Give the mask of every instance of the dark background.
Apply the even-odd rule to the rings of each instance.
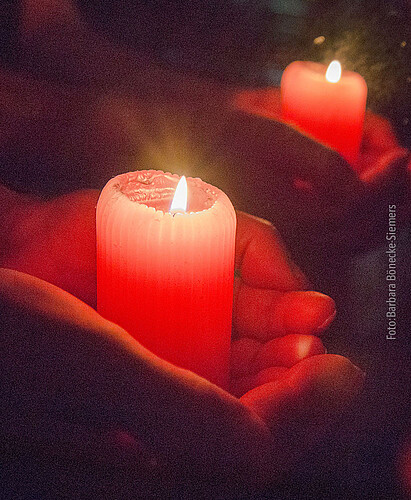
[[[381,0],[224,0],[130,1],[116,2],[109,0],[79,0],[82,10],[91,23],[118,41],[150,53],[160,61],[178,69],[183,69],[228,83],[258,86],[279,84],[282,70],[292,61],[301,59],[328,63],[333,59],[339,59],[345,69],[359,72],[366,80],[368,87],[368,106],[376,112],[384,114],[391,119],[403,144],[410,145],[411,75],[410,62],[410,3],[406,0],[391,1]]]
[[[197,0],[118,2],[113,1],[81,0],[79,4],[84,15],[91,24],[117,41],[147,53],[164,65],[227,83],[253,87],[279,84],[282,70],[293,60],[304,59],[326,62],[338,57],[345,68],[357,71],[366,79],[369,91],[368,106],[391,120],[402,145],[410,147],[411,70],[410,65],[410,5],[407,1],[353,0],[349,1],[299,0],[247,1]],[[293,255],[311,279],[315,288],[331,295],[337,301],[338,317],[324,339],[329,352],[345,354],[367,372],[366,388],[355,406],[342,416],[338,425],[298,466],[292,476],[285,479],[283,484],[267,491],[261,498],[286,499],[401,499],[403,495],[398,476],[398,458],[407,438],[411,440],[410,403],[410,293],[411,275],[409,261],[411,242],[409,221],[403,220],[398,228],[398,319],[397,340],[389,341],[385,339],[387,284],[384,273],[387,267],[385,232],[381,233],[380,245],[370,251],[348,255],[331,255],[300,240]],[[2,2],[0,12],[3,64],[13,67],[16,62],[17,33],[19,6],[18,2]],[[25,191],[31,191],[37,172],[26,172]],[[130,25],[130,17],[137,21]]]

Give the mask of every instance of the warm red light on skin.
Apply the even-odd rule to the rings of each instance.
[[[105,320],[89,307],[71,295],[34,277],[3,269],[0,273],[0,290],[4,306],[4,342],[9,355],[4,359],[6,371],[12,381],[23,381],[16,386],[24,392],[15,396],[27,402],[27,378],[40,377],[42,383],[35,386],[30,396],[35,406],[39,405],[52,415],[55,410],[55,391],[58,384],[61,403],[69,416],[76,415],[76,421],[85,422],[91,448],[99,453],[93,429],[96,422],[100,433],[120,421],[126,432],[152,446],[172,478],[177,474],[195,484],[208,480],[227,486],[230,493],[239,490],[238,497],[248,486],[261,487],[277,480],[310,444],[310,438],[320,439],[323,430],[333,422],[359,392],[363,378],[362,373],[345,358],[333,355],[323,355],[307,358],[286,371],[275,383],[267,383],[248,392],[239,400],[193,374],[162,361],[139,345],[126,331]],[[23,412],[9,435],[33,441],[52,447],[52,457],[66,456],[59,445],[63,442],[69,445],[73,457],[81,456],[84,442],[67,442],[67,432],[33,423],[32,412]],[[139,485],[147,476],[132,466],[129,477]],[[16,409],[5,397],[6,416]],[[54,376],[50,378],[50,365],[59,366]],[[280,445],[283,436],[292,436],[292,440]],[[73,432],[76,428],[70,418],[66,421]],[[128,442],[128,436],[120,435],[120,441]],[[48,434],[54,430],[53,440]],[[31,351],[35,356],[24,356]],[[114,463],[107,459],[108,467]],[[86,407],[78,402],[86,401]],[[153,406],[156,401],[164,403]]]
[[[94,307],[96,300],[95,280],[96,266],[95,218],[95,208],[99,194],[98,190],[84,190],[62,196],[44,203],[33,197],[18,195],[0,186],[0,197],[5,200],[4,207],[10,206],[10,212],[4,220],[10,224],[8,232],[9,238],[4,240],[0,249],[2,256],[2,267],[19,270],[54,284],[67,291]]]
[[[408,153],[407,149],[400,147],[389,121],[367,109],[365,115],[363,133],[360,151],[360,161],[356,166],[361,180],[365,182],[373,182],[375,178],[380,178],[383,174],[388,175],[392,172],[387,168],[397,159],[406,157]],[[255,89],[239,91],[235,94],[232,100],[233,107],[251,114],[275,120],[281,121],[280,89]],[[296,177],[293,184],[296,189],[309,193],[313,188],[309,182]]]
[[[263,344],[253,339],[244,338],[233,342],[231,350],[231,391],[235,396],[240,397],[248,391],[260,385],[278,380],[290,367],[296,364],[305,358],[318,354],[325,354],[325,349],[321,341],[318,337],[307,335],[290,334],[279,338],[274,339],[267,343]]]
[[[242,396],[241,401],[251,406],[261,418],[272,421],[276,425],[279,408],[293,408],[293,418],[298,419],[302,439],[306,437],[308,431],[307,427],[314,427],[323,423],[329,414],[340,412],[350,399],[350,394],[359,390],[363,386],[364,376],[360,369],[355,368],[355,376],[351,378],[349,384],[346,383],[348,374],[353,372],[342,356],[332,355],[320,355],[309,357],[293,366],[281,377],[277,381],[259,386]],[[327,385],[333,373],[338,374],[333,380],[333,392],[326,395]],[[328,360],[328,365],[322,365],[324,359]],[[282,398],[283,394],[288,394],[288,399]],[[310,405],[310,411],[307,415],[307,405]],[[316,401],[321,401],[321,404],[312,404]],[[273,394],[277,394],[278,398],[273,398]],[[321,372],[317,369],[321,364]]]
[[[254,364],[256,372],[274,366],[279,366],[290,367],[305,358],[313,355],[325,353],[325,349],[321,341],[318,337],[307,335],[300,335],[292,334],[273,340],[265,344],[255,358]]]
[[[253,373],[252,366],[254,360],[262,345],[261,343],[253,339],[243,338],[236,341],[232,342],[230,356],[231,356],[230,367],[230,371],[231,377],[236,377],[247,376]]]
[[[232,385],[232,394],[238,397],[240,397],[246,393],[254,388],[269,382],[274,382],[280,378],[287,371],[286,367],[277,366],[275,367],[270,367],[261,371],[257,375],[247,376],[243,377],[235,381]]]
[[[251,288],[243,285],[237,296],[237,316],[234,316],[234,325],[240,334],[245,333],[249,336],[261,341],[265,341],[275,336],[284,335],[284,333],[319,334],[326,329],[335,317],[335,302],[329,296],[316,292],[305,292],[301,291],[284,293],[276,291]]]
[[[270,382],[274,382],[280,378],[288,369],[283,366],[272,366],[261,371],[255,375],[252,375],[247,377],[243,377],[235,381],[232,388],[232,395],[239,397],[243,396],[246,392],[250,391],[256,387]]]
[[[258,386],[270,382],[277,380],[282,375],[287,371],[287,367],[277,366],[273,366],[260,371],[258,374],[254,376],[255,385]]]
[[[363,140],[361,146],[361,154],[363,166],[360,177],[363,182],[373,184],[384,184],[392,173],[392,169],[387,169],[387,166],[394,166],[397,160],[407,157],[408,153],[408,149],[400,147],[397,140],[392,126],[387,119],[375,114],[368,110],[365,116]]]
[[[242,226],[241,233],[237,234],[236,245],[236,268],[241,270],[242,282],[252,287],[282,291],[301,290],[307,287],[308,283],[304,275],[296,266],[290,265],[290,260],[284,245],[278,232],[268,221],[237,212],[237,217]],[[277,264],[272,265],[273,261]]]
[[[236,93],[232,100],[232,106],[236,109],[240,109],[249,113],[264,117],[281,121],[281,112],[280,89],[268,88],[269,89],[249,90],[243,90]]]

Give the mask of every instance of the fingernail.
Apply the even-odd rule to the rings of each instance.
[[[284,295],[280,303],[280,307],[283,323],[283,329],[288,333],[298,333],[303,334],[318,335],[331,323],[335,316],[336,312],[335,302],[329,297],[316,291],[296,291]]]
[[[319,333],[322,332],[327,329],[330,324],[332,323],[336,316],[336,310],[334,310],[334,312],[319,326],[317,328],[315,332],[315,333]]]

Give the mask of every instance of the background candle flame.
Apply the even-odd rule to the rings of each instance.
[[[187,206],[187,184],[186,177],[182,176],[179,181],[170,207],[170,212],[186,212]]]
[[[339,61],[335,60],[333,60],[329,65],[327,69],[326,74],[325,76],[327,81],[331,83],[336,83],[340,80],[342,71],[341,65]]]

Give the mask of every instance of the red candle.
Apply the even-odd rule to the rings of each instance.
[[[365,81],[359,74],[349,71],[342,71],[339,61],[333,61],[328,68],[318,63],[303,61],[295,61],[286,68],[283,74],[281,84],[281,110],[283,119],[295,125],[302,130],[311,135],[320,142],[338,151],[352,165],[356,167],[361,141],[367,94],[367,87]]]
[[[228,375],[233,291],[236,218],[232,203],[222,191],[198,179],[188,178],[188,211],[185,207],[185,200],[171,205],[180,176],[152,170],[122,174],[110,180],[101,193],[97,208],[97,273],[98,311],[105,317],[123,327],[147,348],[159,356],[181,367],[189,369],[223,387],[227,387]],[[184,191],[184,185],[179,185],[178,191]]]

